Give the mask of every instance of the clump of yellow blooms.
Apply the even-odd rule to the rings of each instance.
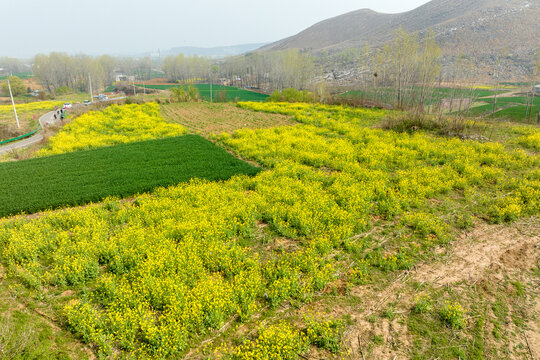
[[[305,332],[307,338],[310,343],[321,348],[326,349],[335,354],[339,352],[341,347],[341,339],[344,329],[344,325],[342,321],[331,318],[326,320],[320,319],[323,316],[316,317],[312,315],[306,317],[305,320],[307,326]]]
[[[368,282],[369,280],[370,271],[370,267],[369,263],[365,259],[361,259],[359,263],[351,269],[349,271],[350,281],[355,284],[358,285],[364,284]]]
[[[425,313],[431,311],[433,307],[433,301],[432,299],[428,294],[424,293],[420,293],[416,295],[415,294],[414,300],[413,311],[418,314]]]
[[[113,105],[101,111],[91,111],[76,118],[68,124],[57,134],[49,139],[49,143],[36,154],[39,156],[43,156],[120,144],[124,143],[177,136],[186,134],[187,130],[179,125],[167,122],[160,116],[159,107],[156,103],[145,104]]]
[[[299,358],[298,354],[300,354],[306,350],[308,345],[308,339],[302,333],[285,323],[268,326],[265,328],[260,328],[259,333],[256,339],[246,341],[235,349],[232,358],[236,360],[294,360]]]
[[[495,88],[494,86],[490,85],[476,85],[475,84],[474,89],[481,90],[494,90]],[[500,85],[497,87],[500,91],[500,89],[514,89],[518,88],[516,86],[508,85]]]
[[[195,343],[234,318],[247,322],[261,308],[278,306],[286,301],[305,302],[340,274],[337,254],[359,233],[372,229],[373,218],[390,219],[405,233],[392,248],[378,248],[366,254],[363,260],[352,265],[347,275],[359,283],[366,282],[373,267],[388,271],[412,267],[416,241],[429,247],[448,241],[452,236],[449,224],[429,211],[427,200],[461,192],[464,201],[475,206],[475,214],[496,222],[511,220],[517,216],[537,215],[540,208],[540,161],[538,156],[521,151],[510,151],[497,144],[432,137],[425,134],[403,134],[368,127],[385,115],[385,111],[310,104],[240,103],[241,107],[292,115],[299,122],[296,126],[261,130],[243,130],[219,138],[224,145],[246,158],[254,159],[268,168],[254,177],[238,176],[223,182],[193,181],[141,195],[126,203],[111,199],[84,208],[53,212],[32,220],[21,218],[0,221],[0,259],[13,276],[32,289],[50,285],[78,289],[85,287],[85,295],[64,307],[63,314],[72,331],[106,355],[118,350],[138,358],[179,358]],[[79,117],[54,139],[45,154],[143,139],[147,136],[171,136],[183,133],[183,129],[163,123],[155,105],[129,105]],[[233,351],[237,359],[296,359],[311,341],[306,334],[285,324],[260,328],[256,339],[248,341]],[[259,227],[262,222],[272,237],[285,238],[292,246],[282,249],[260,249]],[[334,334],[333,325],[312,323],[310,334]],[[452,305],[447,312],[451,320],[460,308]]]
[[[440,314],[443,321],[451,327],[456,329],[460,329],[464,328],[466,324],[465,315],[466,311],[460,304],[456,302],[445,301],[445,303],[440,310]]]

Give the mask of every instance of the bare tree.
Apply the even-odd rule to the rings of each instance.
[[[415,69],[418,63],[419,44],[417,35],[410,35],[400,27],[396,32],[394,40],[386,50],[388,51],[387,55],[391,60],[390,67],[391,65],[390,72],[395,80],[396,100],[397,107],[403,108],[405,105],[405,95],[406,89],[410,86],[415,73]]]
[[[113,77],[105,71],[101,61],[97,59],[82,55],[78,56],[70,56],[64,53],[52,53],[48,55],[40,54],[35,57],[33,69],[34,73],[39,79],[41,83],[49,92],[54,94],[55,89],[62,87],[67,87],[75,90],[84,91],[88,90],[89,74],[95,87],[100,88],[111,83],[107,82],[107,78]],[[114,70],[108,69],[108,71],[113,71]]]

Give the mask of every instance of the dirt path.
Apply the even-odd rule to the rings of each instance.
[[[422,264],[407,272],[403,272],[390,284],[374,284],[353,289],[351,294],[361,300],[362,311],[348,308],[334,309],[335,315],[351,313],[355,324],[346,333],[344,342],[347,348],[351,350],[352,358],[381,359],[408,359],[410,354],[406,352],[413,340],[405,324],[397,319],[380,319],[376,321],[370,321],[370,317],[378,315],[391,304],[399,303],[401,309],[410,309],[414,303],[410,291],[411,284],[421,285],[428,284],[435,289],[450,287],[459,291],[460,286],[466,289],[472,289],[475,285],[484,283],[497,284],[508,278],[519,279],[526,283],[538,283],[530,289],[536,294],[536,300],[531,308],[532,313],[540,317],[540,280],[529,278],[529,271],[538,265],[540,260],[540,220],[534,219],[509,225],[483,225],[462,236],[453,243],[449,252],[443,261]],[[527,324],[527,328],[522,338],[520,334],[516,335],[513,345],[518,346],[518,341],[526,337],[535,360],[540,358],[540,323],[533,320]],[[366,357],[369,340],[374,333],[381,334],[384,338],[384,346],[377,347]]]
[[[477,281],[485,275],[486,270],[496,270],[500,268],[523,270],[532,268],[535,264],[535,246],[540,244],[540,227],[536,225],[529,229],[520,227],[519,222],[512,227],[498,226],[483,226],[464,235],[453,247],[452,254],[445,263],[427,264],[419,266],[415,271],[414,278],[419,281],[427,282],[439,287],[462,281],[473,283]]]
[[[498,94],[497,95],[496,94],[497,98],[504,97],[514,97],[518,95],[520,93],[517,91],[510,91],[510,92]],[[491,95],[489,96],[478,98],[479,100],[484,99],[488,99],[495,98],[495,95]]]

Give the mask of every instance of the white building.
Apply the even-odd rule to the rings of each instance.
[[[540,94],[540,83],[539,85],[535,85],[534,90],[536,94]]]
[[[127,81],[131,82],[135,81],[135,76],[130,76],[122,74],[116,74],[115,77],[115,81],[118,82],[123,81]]]

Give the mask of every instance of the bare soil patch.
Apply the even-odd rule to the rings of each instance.
[[[43,90],[43,86],[39,83],[39,79],[37,78],[26,78],[28,79],[23,79],[23,81],[26,87],[28,87],[33,90],[39,89],[37,90]]]
[[[438,286],[443,286],[462,281],[475,282],[485,275],[486,270],[496,270],[500,269],[513,270],[524,270],[531,269],[536,262],[535,247],[540,241],[540,228],[537,224],[530,227],[520,227],[519,223],[512,227],[498,226],[482,226],[469,233],[465,233],[454,245],[451,256],[443,263],[421,265],[416,269],[414,277],[419,281],[426,282]]]
[[[450,111],[455,111],[459,109],[467,109],[467,108],[471,102],[471,100],[467,98],[456,98],[452,100],[448,99],[443,99],[441,105],[443,109],[443,110]]]
[[[176,104],[161,105],[161,112],[164,117],[180,124],[188,129],[192,132],[208,137],[212,135],[217,135],[224,132],[231,133],[238,129],[247,128],[265,128],[277,126],[289,126],[297,124],[291,117],[285,115],[256,112],[239,108],[233,105],[227,104],[193,103],[178,103]]]
[[[492,287],[507,281],[518,281],[526,286],[526,291],[534,296],[519,299],[520,304],[509,303],[510,311],[516,310],[513,305],[525,308],[529,319],[523,330],[515,325],[509,314],[504,328],[509,348],[522,350],[505,354],[507,359],[522,359],[525,352],[530,353],[527,358],[540,359],[540,280],[531,275],[531,270],[540,264],[540,219],[529,219],[509,225],[481,225],[471,231],[460,236],[451,246],[442,261],[426,263],[404,272],[386,282],[379,282],[350,289],[348,301],[336,301],[332,304],[325,298],[303,308],[300,313],[307,310],[324,313],[337,318],[348,315],[354,324],[347,329],[343,339],[344,348],[349,350],[347,359],[409,359],[415,336],[409,332],[405,319],[414,303],[414,291],[412,285],[427,285],[434,290],[450,288],[456,293],[465,296],[471,292],[481,294],[482,298],[490,302],[496,301],[495,294],[491,294]],[[389,308],[394,308],[395,318],[385,318],[380,315]],[[501,346],[489,336],[485,340],[487,346]],[[373,338],[381,338],[381,344],[374,346]],[[470,299],[464,300],[466,305]]]
[[[178,85],[178,83],[171,83],[165,78],[155,78],[142,82],[146,85]]]
[[[497,95],[496,94],[497,98],[506,97],[519,97],[520,95],[520,91],[509,91],[509,92],[498,94]],[[495,98],[495,95],[489,95],[491,96],[482,97],[481,99],[486,99]]]

